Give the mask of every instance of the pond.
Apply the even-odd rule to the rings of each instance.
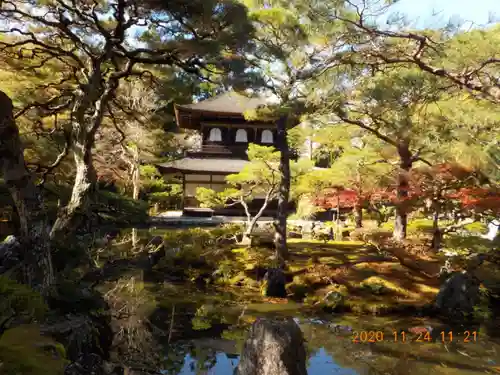
[[[344,374],[351,375],[412,374],[416,375],[453,374],[459,375],[493,373],[500,373],[500,322],[474,326],[450,326],[440,321],[419,317],[385,316],[342,314],[319,314],[305,308],[302,304],[284,300],[262,300],[261,296],[246,294],[239,290],[206,287],[201,291],[192,285],[165,281],[161,284],[146,284],[141,294],[146,300],[154,300],[154,304],[148,303],[147,319],[156,330],[163,332],[160,352],[162,373],[166,375],[196,375],[203,374],[232,375],[237,365],[249,327],[259,317],[292,317],[299,325],[306,341],[308,375]]]
[[[408,318],[349,315],[351,314],[314,316],[299,304],[291,302],[286,303],[252,302],[253,297],[212,290],[207,290],[203,293],[185,286],[166,284],[162,286],[152,286],[151,290],[158,296],[157,308],[151,315],[151,323],[169,334],[164,345],[163,373],[167,375],[194,375],[205,374],[232,375],[237,365],[245,337],[251,324],[259,317],[293,317],[300,327],[306,341],[309,375],[340,374],[350,375],[383,374],[459,374],[500,373],[500,341],[498,335],[498,327],[484,326],[452,327],[437,321],[426,320],[416,317]]]

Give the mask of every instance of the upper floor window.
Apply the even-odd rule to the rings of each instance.
[[[271,143],[271,145],[274,141],[273,140],[273,135],[272,131],[266,129],[265,131],[264,129],[261,135],[261,142],[263,143],[267,143],[267,144]]]
[[[236,137],[235,141],[238,142],[248,142],[247,131],[243,129],[238,129],[236,133]]]
[[[213,128],[210,130],[209,137],[209,141],[216,142],[221,142],[222,140],[222,134],[220,129],[218,128]]]

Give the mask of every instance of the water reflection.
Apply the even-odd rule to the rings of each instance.
[[[422,319],[408,319],[352,316],[344,315],[335,317],[317,319],[303,316],[297,318],[305,339],[308,356],[308,375],[340,374],[351,375],[409,375],[435,375],[450,374],[465,375],[493,373],[500,358],[500,345],[486,335],[485,331],[478,328],[481,337],[476,343],[468,344],[461,342],[444,344],[438,340],[423,343],[410,340],[404,343],[394,343],[392,330],[403,329],[422,323]],[[248,328],[257,316],[271,315],[265,312],[256,312],[256,306],[252,309],[246,308],[244,318],[238,320],[237,311],[228,309],[228,305],[211,300],[192,307],[191,326],[182,331],[178,326],[176,337],[166,349],[175,360],[176,365],[166,369],[165,374],[172,375],[197,375],[202,374],[233,375]],[[340,326],[356,329],[385,331],[387,339],[377,343],[354,343],[350,330],[332,330],[331,326]],[[440,329],[444,326],[438,322],[426,321],[426,325]],[[295,311],[298,316],[301,311]]]
[[[201,374],[212,375],[233,375],[239,361],[239,356],[235,357],[224,353],[217,353],[214,358],[215,363],[211,364],[206,362],[201,363],[199,359],[191,356],[190,354],[186,355],[182,369],[174,375],[197,375]],[[311,375],[325,375],[329,374],[348,375],[358,375],[358,372],[351,369],[346,369],[336,365],[332,357],[322,348],[321,348],[309,358],[308,367],[308,373]],[[165,370],[164,374],[169,375],[174,374]]]
[[[357,375],[357,372],[351,369],[342,368],[335,363],[333,358],[328,354],[324,348],[320,348],[316,353],[309,358],[308,369],[308,374],[330,374],[353,375]]]
[[[215,361],[214,365],[208,364],[208,370],[206,367],[208,363],[203,363],[201,368],[205,367],[206,371],[202,374],[212,375],[210,374],[225,375],[232,375],[235,369],[238,364],[238,358],[230,358],[224,353],[217,353],[215,356]],[[184,361],[184,365],[178,375],[186,375],[201,374],[195,370],[200,369],[200,361],[197,359],[190,356],[192,355],[186,355]]]
[[[203,374],[232,375],[237,364],[247,330],[255,319],[262,316],[287,315],[297,318],[307,343],[309,375],[343,374],[348,375],[443,375],[447,374],[462,375],[500,373],[500,344],[498,340],[498,323],[489,327],[461,327],[462,330],[475,330],[480,333],[477,342],[467,344],[462,342],[443,344],[439,339],[439,331],[456,330],[445,326],[441,322],[418,318],[357,316],[345,314],[338,316],[309,316],[300,305],[291,303],[280,305],[257,303],[248,304],[253,299],[239,291],[235,293],[206,288],[202,292],[192,286],[166,281],[164,284],[152,284],[139,294],[149,302],[156,301],[144,318],[164,334],[163,351],[165,355],[162,373],[166,375],[196,375]],[[433,328],[435,334],[430,342],[416,342],[409,340],[405,343],[394,342],[393,331],[407,330],[416,326]],[[353,343],[351,331],[384,331],[384,342],[370,343]],[[140,230],[132,232],[136,243],[146,236]],[[346,329],[332,329],[332,327],[346,327]]]

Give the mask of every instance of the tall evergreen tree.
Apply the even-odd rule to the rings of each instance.
[[[247,63],[253,68],[249,77],[255,78],[253,84],[277,99],[277,103],[248,116],[250,117],[273,117],[277,124],[277,142],[281,156],[280,170],[282,175],[278,197],[279,205],[275,226],[276,230],[276,247],[278,257],[284,259],[288,257],[286,241],[286,219],[290,193],[289,156],[289,146],[287,140],[287,132],[289,128],[298,124],[303,115],[313,110],[309,105],[305,88],[313,78],[323,71],[322,56],[333,56],[346,41],[342,39],[343,31],[337,24],[319,23],[311,16],[310,8],[325,6],[314,1],[303,1],[299,0],[288,2],[277,0],[270,1],[248,0],[243,3],[248,6],[256,30],[255,39],[255,51],[246,57]],[[328,2],[332,6],[340,6],[334,2]]]
[[[148,74],[146,66],[152,64],[172,66],[184,71],[201,76],[242,67],[238,54],[243,51],[252,33],[252,27],[246,20],[246,8],[240,4],[229,1],[176,1],[165,4],[153,2],[146,4],[124,0],[96,1],[98,2],[55,0],[39,2],[6,0],[1,3],[0,18],[2,25],[0,47],[6,61],[22,70],[37,74],[56,61],[61,73],[54,76],[45,86],[54,94],[41,103],[34,103],[20,111],[21,115],[34,107],[53,114],[64,111],[68,114],[70,126],[70,147],[75,163],[75,180],[71,197],[65,208],[60,212],[51,232],[51,237],[75,229],[85,217],[95,184],[96,177],[92,161],[92,150],[96,133],[99,129],[122,80],[131,76],[143,76]]]

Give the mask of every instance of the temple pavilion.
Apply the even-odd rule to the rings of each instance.
[[[202,209],[196,199],[196,188],[201,187],[210,188],[217,191],[223,191],[227,186],[225,179],[227,175],[237,173],[248,163],[247,151],[249,143],[271,146],[275,145],[276,135],[276,122],[256,121],[245,120],[244,113],[249,110],[253,110],[270,103],[266,98],[250,98],[234,92],[227,92],[197,103],[184,105],[175,105],[175,114],[177,126],[184,129],[190,129],[198,131],[201,137],[201,143],[197,150],[187,151],[183,158],[156,165],[162,174],[178,176],[182,180],[183,188],[183,215],[203,216],[215,214],[244,216],[243,208],[238,205],[228,208],[222,208],[215,211],[208,209]],[[261,206],[262,201],[257,197],[250,205],[251,211],[258,210]],[[276,209],[276,202],[271,202],[265,214],[272,217]]]

